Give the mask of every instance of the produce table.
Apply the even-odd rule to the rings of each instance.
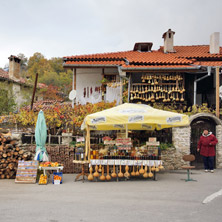
[[[162,165],[162,160],[130,160],[114,159],[107,159],[109,160],[103,159],[91,159],[90,162],[91,165],[121,165],[126,166],[124,165],[133,166],[142,166],[140,165],[147,166],[157,166]]]
[[[130,167],[128,166],[138,167],[136,168],[143,166],[150,167],[150,168],[155,166],[157,167],[162,165],[162,160],[131,160],[113,159],[91,159],[90,162],[89,167],[94,166],[111,166],[115,165],[116,166],[115,170],[118,175],[118,166],[119,167],[126,166]],[[157,175],[155,170],[153,173],[153,180],[157,180]],[[119,178],[118,176],[116,178],[118,182]],[[98,181],[98,178],[96,178],[96,181]]]
[[[43,174],[46,175],[46,170],[56,170],[57,172],[57,173],[63,170],[63,166],[53,167],[45,167],[39,166],[39,170],[43,170]]]

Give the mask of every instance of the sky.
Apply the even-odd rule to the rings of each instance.
[[[208,45],[210,41],[210,35],[214,32],[220,32],[220,46],[222,43],[222,0],[113,0],[12,0],[8,1],[4,0],[0,0],[0,6],[1,10],[0,17],[0,67],[4,68],[8,61],[9,55],[17,55],[21,52],[28,58],[36,52],[40,52],[48,59],[55,57],[111,52],[124,51],[132,50],[136,42],[153,42],[154,51],[163,45],[162,34],[170,28],[175,32],[174,41],[174,45]]]

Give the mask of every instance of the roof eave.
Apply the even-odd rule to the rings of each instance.
[[[67,64],[63,63],[63,68],[101,68],[110,67],[114,68],[113,67],[117,68],[118,66],[119,65],[115,65],[113,64],[114,65],[106,64],[87,64],[89,65],[81,64]]]
[[[181,70],[179,71],[184,70],[198,70],[202,67],[200,66],[192,66],[190,67],[155,67],[157,68],[153,67],[138,67],[134,68],[130,67],[123,67],[121,68],[123,72],[124,71],[140,71],[155,70],[153,71],[160,70]]]

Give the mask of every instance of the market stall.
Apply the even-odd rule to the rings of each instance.
[[[39,184],[44,185],[48,184],[49,180],[50,174],[52,174],[52,183],[55,184],[61,184],[62,182],[63,175],[62,171],[63,169],[63,165],[59,163],[55,162],[51,162],[47,161],[48,162],[40,162],[39,164],[39,168],[40,172],[42,169],[43,173],[43,174],[40,175]]]
[[[101,180],[109,180],[112,178],[119,178],[124,177],[128,179],[131,176],[136,176],[143,175],[144,178],[151,177],[155,177],[155,173],[163,168],[160,153],[158,147],[159,144],[156,138],[148,138],[146,144],[141,147],[135,147],[131,138],[128,138],[128,130],[160,130],[166,128],[184,126],[189,124],[188,116],[182,114],[155,109],[147,105],[139,104],[130,104],[126,103],[115,107],[86,116],[81,128],[86,130],[85,153],[85,159],[89,161],[90,165],[90,173],[87,180],[94,180],[94,178],[98,178]],[[104,144],[95,146],[90,144],[90,130],[100,130],[105,131],[110,130],[118,132],[115,138],[104,138]]]

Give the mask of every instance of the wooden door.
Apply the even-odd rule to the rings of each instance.
[[[204,129],[208,129],[210,131],[215,135],[216,124],[215,123],[212,119],[208,118],[201,117],[194,120],[191,124],[191,138],[190,153],[195,155],[195,161],[194,161],[190,164],[194,166],[198,169],[203,169],[203,162],[202,157],[197,150],[197,146],[199,139],[202,134]]]

